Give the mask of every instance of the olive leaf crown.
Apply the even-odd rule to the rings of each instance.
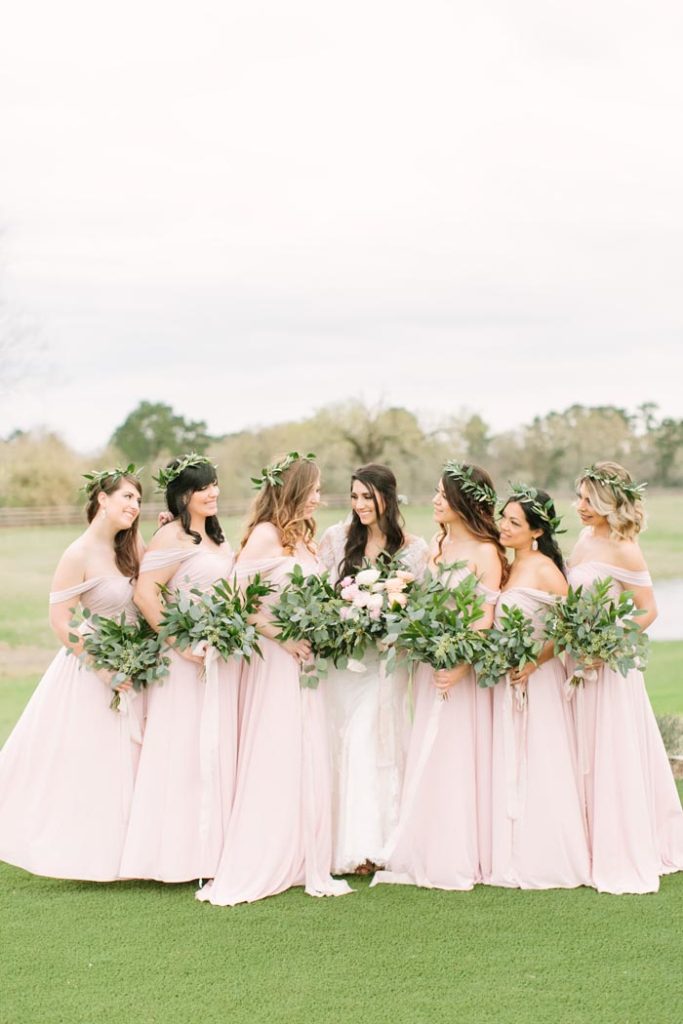
[[[599,470],[596,466],[592,465],[582,471],[580,479],[589,479],[597,483],[610,487],[616,499],[625,497],[632,502],[643,499],[645,490],[647,486],[647,482],[638,483],[625,481],[615,474],[611,474],[603,470]]]
[[[295,451],[290,452],[281,460],[263,468],[259,476],[250,477],[254,489],[261,490],[264,486],[269,485],[273,487],[280,487],[283,483],[282,474],[296,462],[300,460],[309,461],[316,460],[316,456],[313,452],[303,455]]]
[[[538,490],[523,483],[514,483],[509,481],[511,491],[508,500],[518,502],[529,507],[536,516],[548,525],[550,533],[555,534],[566,533],[566,530],[560,529],[562,518],[555,514],[552,499],[542,502],[539,497]]]
[[[467,467],[454,460],[450,460],[443,466],[443,472],[457,482],[464,493],[471,497],[479,503],[495,507],[497,499],[495,491],[486,484],[476,481],[473,477],[473,467]]]
[[[123,468],[119,467],[97,471],[97,470],[81,474],[87,482],[79,490],[88,497],[89,497],[102,488],[105,482],[111,480],[112,484],[116,484],[122,479],[128,477],[138,477],[144,467],[137,467],[131,462],[127,467]]]
[[[177,464],[166,468],[160,468],[158,474],[152,478],[157,484],[157,490],[161,492],[165,491],[170,484],[181,475],[184,470],[190,467],[207,464],[212,466],[217,469],[215,465],[207,456],[201,455],[195,452],[191,452],[177,461]]]

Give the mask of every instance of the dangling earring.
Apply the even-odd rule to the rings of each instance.
[[[534,538],[531,547],[533,552],[537,551],[539,546],[537,538]]]
[[[106,507],[102,506],[102,511],[103,515],[102,518],[106,519],[107,517],[107,511]]]

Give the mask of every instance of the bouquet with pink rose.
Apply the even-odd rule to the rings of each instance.
[[[366,564],[354,575],[345,577],[340,584],[340,596],[345,603],[339,614],[346,623],[352,624],[356,633],[358,654],[354,656],[354,660],[360,660],[369,645],[375,644],[389,671],[394,667],[399,624],[403,610],[407,607],[415,580],[414,575],[405,569],[399,559],[384,558],[379,560],[376,566]]]

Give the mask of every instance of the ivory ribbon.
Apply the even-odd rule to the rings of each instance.
[[[505,684],[503,715],[503,732],[507,798],[507,815],[513,820],[519,818],[523,810],[526,798],[527,778],[527,698],[525,692],[512,685],[509,674],[505,678]]]
[[[123,824],[127,826],[134,789],[133,743],[141,744],[142,738],[139,721],[131,705],[138,695],[132,690],[118,690],[120,701],[117,714],[119,728],[120,748],[120,758],[122,774],[121,797],[121,812]]]
[[[218,651],[204,640],[193,648],[192,653],[204,658],[203,674],[205,679],[205,689],[200,721],[199,738],[200,773],[200,813],[199,826],[200,838],[204,859],[209,859],[211,855],[208,845],[212,823],[221,822],[219,745],[220,727],[219,681],[218,664],[220,657]]]

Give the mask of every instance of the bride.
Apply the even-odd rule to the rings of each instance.
[[[323,685],[326,691],[333,763],[333,873],[370,874],[381,860],[381,851],[397,822],[409,723],[407,708],[408,675],[404,668],[386,674],[375,650],[367,651],[361,671],[331,670]],[[357,469],[351,479],[351,518],[328,529],[321,539],[319,555],[334,584],[359,570],[364,561],[376,562],[381,555],[397,557],[418,578],[425,570],[428,552],[426,541],[405,533],[399,508],[396,479],[392,471],[382,464],[368,464]]]

